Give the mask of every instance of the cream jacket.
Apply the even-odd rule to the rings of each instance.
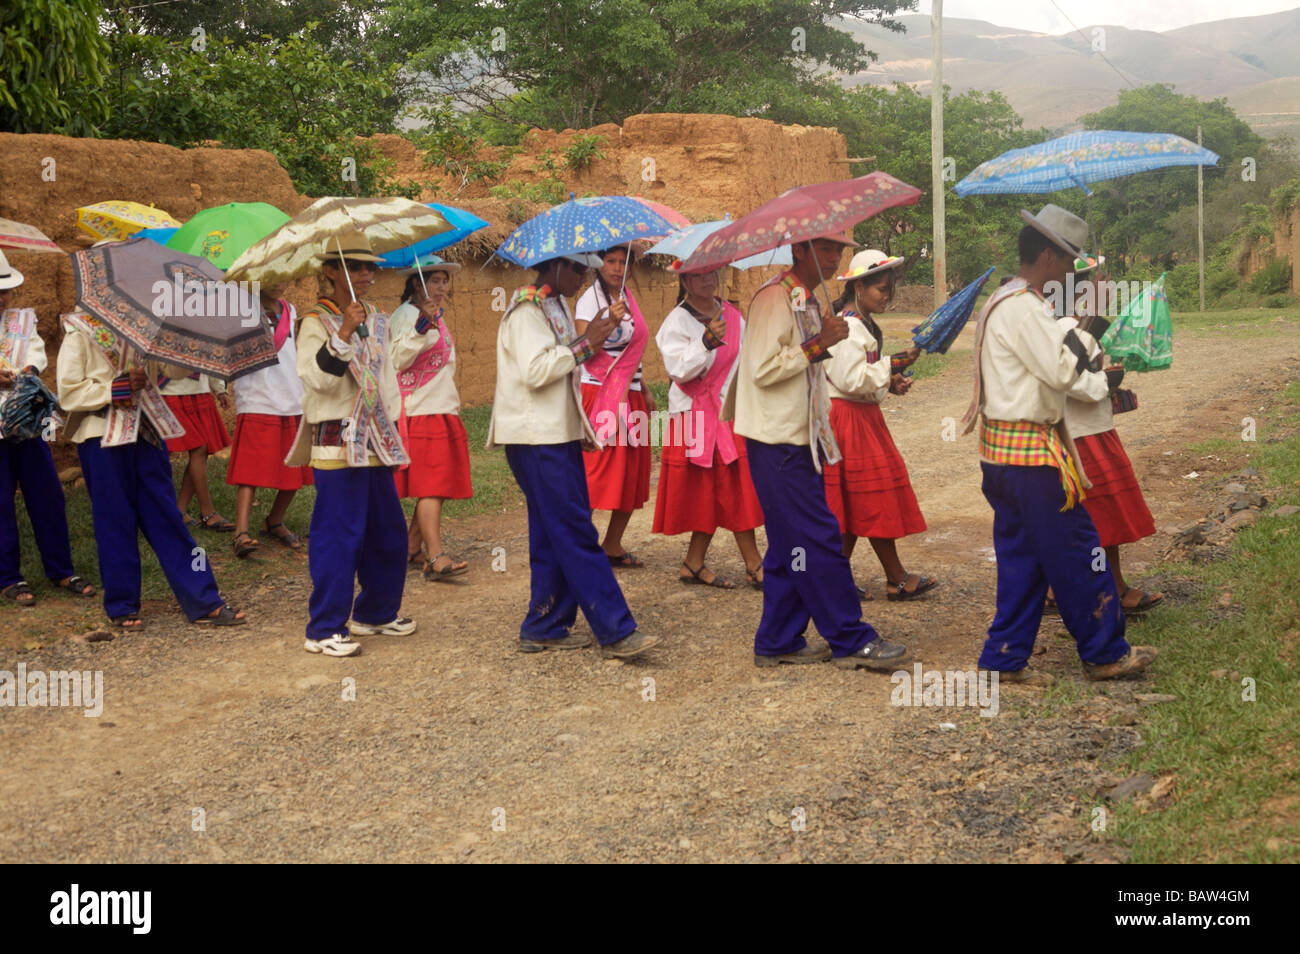
[[[422,352],[438,343],[440,335],[435,327],[422,334],[415,332],[415,325],[421,313],[411,303],[403,303],[391,315],[389,354],[395,373],[399,373],[410,367]],[[409,418],[414,416],[459,413],[460,401],[454,378],[456,354],[453,344],[446,364],[434,378],[407,396],[404,411]]]
[[[513,444],[539,445],[564,443],[586,439],[594,441],[595,435],[582,408],[574,386],[578,365],[568,343],[577,336],[566,304],[560,296],[547,297],[541,305],[526,301],[514,305],[502,318],[497,337],[497,372],[493,410],[486,447]],[[565,341],[559,340],[543,312],[544,306],[571,331]]]
[[[57,383],[59,404],[69,415],[67,430],[71,442],[79,444],[89,439],[102,437],[106,426],[105,412],[111,402],[111,388],[116,372],[103,350],[84,333],[65,327],[65,334],[57,356]],[[145,371],[156,380],[160,374],[170,377],[188,375],[188,369],[148,361]]]
[[[1068,391],[1065,409],[1065,419],[1068,432],[1074,438],[1094,435],[1113,429],[1113,417],[1109,393],[1109,388],[1105,373],[1088,371],[1081,375]],[[1079,337],[1087,342],[1090,360],[1103,353],[1099,345],[1090,335],[1086,340],[1081,332]]]
[[[832,357],[824,363],[830,397],[880,405],[888,393],[892,375],[890,355],[882,353],[878,360],[871,362],[867,361],[868,352],[877,349],[877,343],[862,319],[854,316],[845,316],[849,329],[849,337],[831,348]]]
[[[699,378],[712,368],[717,352],[705,347],[703,337],[705,325],[680,304],[666,316],[655,338],[671,382],[669,393],[669,414],[688,412],[692,406],[692,399],[679,387],[679,382],[688,382]],[[737,359],[726,379],[720,393],[721,400],[725,403],[728,392],[734,382],[739,363]],[[740,332],[743,339],[745,324],[742,317],[740,324]]]
[[[312,310],[303,316],[297,338],[297,368],[303,387],[303,426],[286,462],[291,466],[302,466],[314,461],[346,461],[346,448],[341,446],[325,447],[311,445],[311,424],[349,418],[360,391],[349,369],[332,364],[330,358],[345,363],[350,362],[361,341],[354,332],[347,342],[327,332],[319,316]],[[398,388],[391,361],[385,353],[380,378],[380,398],[395,428],[400,405]],[[369,466],[383,466],[373,451],[369,456]]]
[[[734,405],[734,431],[742,436],[770,444],[809,445],[809,387],[806,373],[809,365],[788,293],[779,282],[761,288],[751,303],[747,317],[747,327],[737,364],[736,383],[723,414],[728,420],[728,412]],[[820,311],[819,300],[810,294],[806,306]]]
[[[1055,318],[1051,304],[1031,292],[1012,296],[996,306],[987,320],[980,358],[983,401],[982,413],[987,419],[1055,424],[1063,419],[1066,392],[1079,380],[1078,358],[1065,342],[1066,336],[1072,329],[1086,348],[1096,344],[1092,336],[1078,329],[1075,318]]]

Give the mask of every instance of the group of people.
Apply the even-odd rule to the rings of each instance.
[[[408,564],[435,580],[454,580],[469,567],[443,550],[442,501],[471,497],[468,445],[454,380],[455,348],[442,310],[458,266],[430,256],[409,270],[402,305],[387,316],[366,301],[379,261],[363,232],[331,238],[321,271],[322,296],[299,318],[278,289],[263,295],[262,312],[278,351],[278,364],[233,381],[237,420],[227,479],[239,488],[235,523],[217,513],[207,492],[206,456],[230,443],[208,378],[143,360],[90,314],[68,314],[58,361],[59,394],[90,494],[107,614],[122,629],[140,628],[138,529],[152,546],[189,620],[231,626],[245,619],[223,600],[187,526],[190,497],[198,497],[200,527],[230,531],[240,558],[261,546],[249,531],[255,488],[277,491],[262,531],[289,548],[302,546],[283,520],[296,490],[314,483],[316,497],[307,545],[312,584],[305,649],[345,657],[361,650],[354,636],[410,634],[417,624],[400,613]],[[679,298],[654,335],[671,382],[652,530],[689,536],[678,576],[683,584],[737,588],[707,566],[708,549],[719,528],[734,534],[749,584],[764,594],[753,654],[758,667],[833,661],[842,668],[892,670],[910,661],[910,649],[877,633],[861,614],[871,590],[855,581],[849,559],[866,536],[882,568],[888,601],[923,598],[940,580],[905,568],[895,542],[927,527],[880,406],[891,395],[907,395],[917,348],[888,354],[876,317],[891,305],[903,258],[861,249],[841,271],[850,235],[826,235],[792,245],[793,266],[761,287],[745,312],[720,295],[720,271],[679,274]],[[1020,273],[987,301],[976,328],[976,396],[965,423],[979,426],[985,495],[993,509],[998,571],[997,613],[978,665],[1020,682],[1047,681],[1027,666],[1050,591],[1091,678],[1111,678],[1145,669],[1155,650],[1126,644],[1124,613],[1145,610],[1160,598],[1127,588],[1119,569],[1118,546],[1155,531],[1108,415],[1123,369],[1102,366],[1103,318],[1053,314],[1043,285],[1092,268],[1083,251],[1086,224],[1048,205],[1020,233]],[[641,363],[652,330],[629,283],[632,248],[621,246],[546,260],[512,297],[498,328],[496,382],[488,448],[500,446],[527,503],[531,582],[517,648],[525,653],[584,648],[592,639],[572,631],[581,608],[604,657],[631,659],[661,642],[638,627],[613,571],[645,566],[623,541],[632,513],[649,501],[652,457],[646,431],[628,422],[657,408]],[[80,596],[95,592],[70,566],[62,496],[45,441],[0,441],[0,593],[29,605],[31,592],[19,573],[12,490],[21,484],[49,578]],[[31,326],[4,339],[25,368],[42,371],[45,351]],[[178,499],[167,449],[189,455]],[[0,258],[0,305],[7,306],[14,272]],[[830,276],[844,284],[833,304],[816,294]],[[602,540],[592,511],[611,511]],[[400,498],[418,501],[408,526]],[[767,551],[760,553],[754,532],[765,526]],[[13,384],[14,372],[0,370],[0,390]]]

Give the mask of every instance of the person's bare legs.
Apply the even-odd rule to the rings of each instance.
[[[608,556],[618,558],[627,552],[621,540],[632,515],[631,511],[612,511],[602,546]]]
[[[237,488],[235,521],[236,527],[236,538],[240,533],[250,533],[251,513],[255,497],[256,487],[241,485]],[[252,539],[250,534],[250,539],[255,545],[257,541]]]
[[[290,505],[296,494],[297,490],[280,490],[273,501],[272,506],[268,514],[267,523],[272,526],[282,525]]]
[[[423,537],[418,518],[418,500],[417,503],[417,510],[411,515],[408,533],[408,562],[413,560],[421,554],[423,543]]]
[[[194,456],[196,452],[205,450],[205,448],[198,448],[189,452],[186,468],[183,475],[182,483],[177,496],[177,503],[182,515],[186,514],[195,494],[193,474],[193,466]]]
[[[763,580],[762,555],[759,553],[756,541],[756,531],[752,530],[733,532],[739,550],[745,563],[748,572],[753,575],[755,581],[761,584]]]
[[[887,582],[905,581],[907,574],[897,553],[896,543],[895,539],[877,538],[869,538],[870,543],[885,573]]]
[[[705,570],[704,565],[706,560],[707,552],[712,540],[712,534],[700,532],[692,532],[684,562],[685,566],[679,569],[679,578],[688,579],[694,577],[687,567],[700,573],[700,578],[706,582],[711,582],[715,577],[711,570]]]
[[[415,515],[419,525],[420,534],[427,548],[429,559],[433,561],[434,572],[465,569],[469,565],[464,561],[455,561],[452,557],[444,555],[441,560],[435,559],[444,552],[440,531],[443,498],[430,497],[418,499]]]

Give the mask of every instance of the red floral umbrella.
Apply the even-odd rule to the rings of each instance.
[[[858,178],[798,187],[789,190],[733,223],[709,235],[683,263],[680,270],[685,273],[709,271],[743,258],[789,244],[810,240],[823,235],[844,232],[863,220],[894,206],[915,204],[921,196],[921,191],[883,172],[874,172]]]
[[[668,221],[676,228],[686,227],[692,224],[690,220],[685,215],[669,206],[637,195],[631,198],[658,214]]]

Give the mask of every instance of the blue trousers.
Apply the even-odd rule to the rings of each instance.
[[[65,498],[47,441],[31,439],[23,441],[0,440],[0,590],[23,580],[15,499],[15,492],[20,486],[42,561],[45,574],[51,580],[62,580],[74,575],[65,509]]]
[[[1078,505],[1062,513],[1065,497],[1056,468],[982,464],[982,490],[994,512],[994,545],[997,563],[997,611],[978,664],[982,668],[1006,671],[1017,671],[1028,666],[1043,613],[1046,593],[1049,584],[1066,627],[1075,640],[1080,658],[1088,664],[1106,664],[1126,656],[1125,621],[1113,575],[1102,561],[1098,534],[1086,509]]]
[[[317,640],[347,631],[349,616],[358,623],[380,625],[398,618],[406,576],[407,526],[390,467],[377,466],[314,470],[316,497],[310,524],[308,553],[313,589],[310,599],[306,638]],[[354,600],[354,580],[361,586]]]
[[[632,634],[637,628],[592,521],[585,465],[579,441],[553,445],[506,445],[506,459],[527,501],[531,582],[530,605],[520,631],[520,639],[545,640],[563,638],[575,622],[580,606],[599,643],[607,646]]]
[[[135,444],[105,449],[95,437],[77,446],[92,508],[92,516],[107,616],[114,618],[137,613],[140,608],[141,566],[137,535],[142,532],[158,559],[165,576],[186,617],[192,621],[224,605],[211,570],[178,511],[168,452],[140,438]]]
[[[811,619],[837,658],[850,655],[879,636],[861,617],[861,607],[838,525],[827,504],[823,476],[816,471],[808,446],[765,444],[749,438],[746,443],[752,480],[764,515],[768,547],[764,560],[763,612],[755,638],[755,655],[781,655],[797,651],[807,645],[803,635]]]

